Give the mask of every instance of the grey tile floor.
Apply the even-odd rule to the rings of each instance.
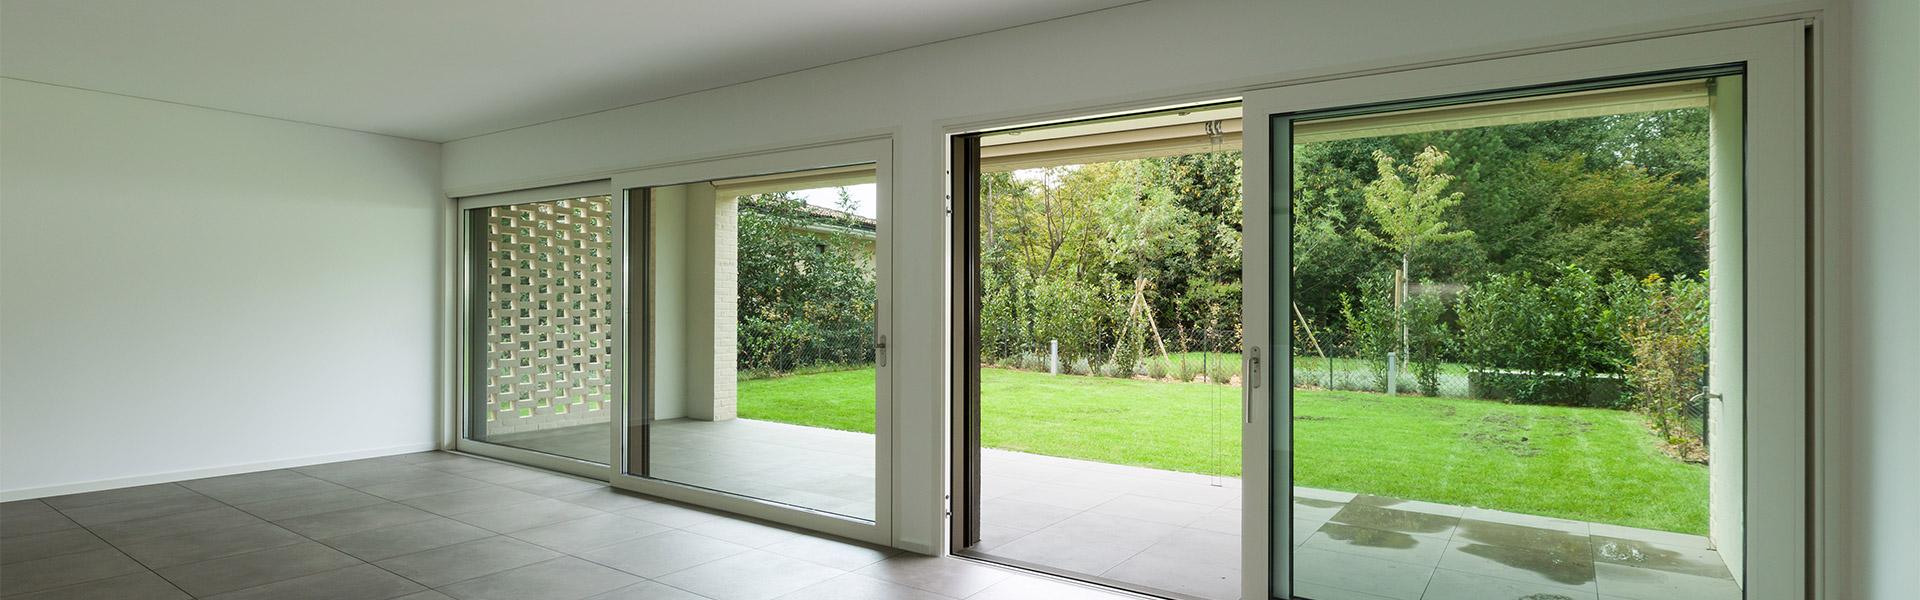
[[[920,556],[812,535],[607,488],[601,484],[448,453],[429,452],[13,502],[0,504],[0,596],[15,599],[338,599],[695,600],[908,600],[1117,599],[1131,596],[958,559]]]

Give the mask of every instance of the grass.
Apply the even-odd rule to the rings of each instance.
[[[1294,391],[1295,485],[1695,534],[1707,531],[1707,469],[1666,457],[1637,414],[1598,409],[1513,405],[1480,400],[1406,397],[1339,391]],[[982,369],[982,442],[986,447],[1087,460],[1207,474],[1240,476],[1240,388],[1204,383],[1170,383]],[[874,430],[874,370],[864,369],[739,382],[739,408],[741,417],[868,433]]]

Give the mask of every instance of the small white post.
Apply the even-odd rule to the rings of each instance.
[[[1050,350],[1049,363],[1051,375],[1058,375],[1059,371],[1058,340],[1050,340]]]
[[[1397,396],[1397,353],[1389,351],[1387,363],[1387,384],[1386,393],[1390,396]]]

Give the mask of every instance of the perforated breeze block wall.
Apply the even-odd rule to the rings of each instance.
[[[611,378],[614,303],[611,197],[596,197],[484,208],[485,234],[478,245],[484,254],[488,360],[484,375],[487,384],[485,433],[495,435],[607,422],[612,391]]]

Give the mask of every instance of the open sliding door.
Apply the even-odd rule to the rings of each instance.
[[[1791,598],[1807,589],[1807,226],[1802,25],[1783,23],[1284,87],[1246,95],[1246,356],[1271,356],[1270,377],[1248,377],[1244,597],[1316,599],[1482,597]]]
[[[614,403],[613,486],[874,543],[891,545],[891,363],[889,355],[891,144],[883,139],[635,171],[614,178],[615,196],[624,208],[623,235],[615,242],[628,259],[621,273],[620,361],[622,401]]]

